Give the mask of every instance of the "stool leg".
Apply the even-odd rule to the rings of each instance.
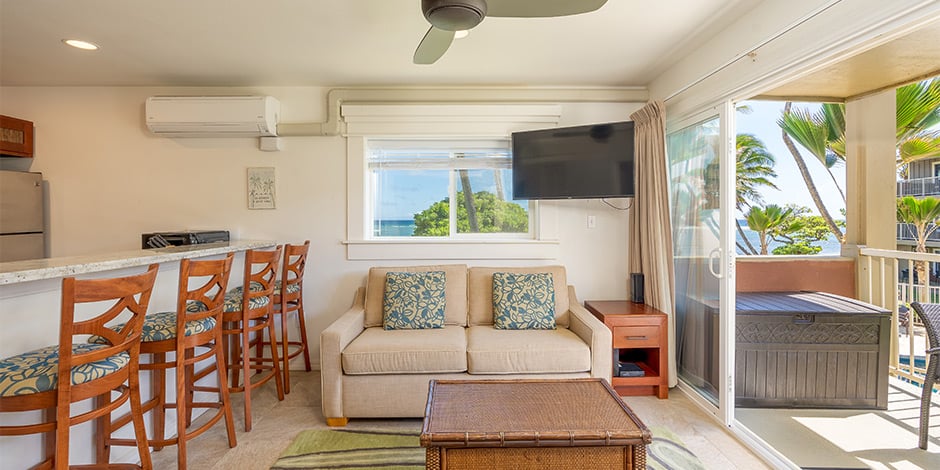
[[[304,353],[305,370],[308,372],[312,371],[311,364],[310,355],[305,324],[305,315],[303,305],[303,298],[302,294],[298,301],[298,307],[297,311],[299,322],[301,341]]]
[[[130,390],[130,403],[133,423],[139,456],[141,460],[141,467],[146,470],[152,469],[152,465],[143,418],[143,412],[141,403],[139,381],[139,372],[137,367],[132,363],[128,381]],[[111,415],[104,415],[109,421]],[[137,356],[135,352],[132,356]]]
[[[220,348],[222,341],[221,333],[216,337],[216,366],[218,379],[220,398],[222,404],[229,447],[234,448],[237,444],[229,390],[227,386],[227,368],[225,356]]]
[[[56,412],[56,447],[55,470],[68,470],[69,466],[69,446],[70,424],[70,403],[68,395],[63,395],[60,390],[57,401]]]
[[[154,439],[158,441],[165,439],[166,392],[166,368],[154,368],[152,376],[152,392],[156,401],[154,408],[155,412],[153,416],[153,430]],[[153,364],[161,364],[165,362],[166,358],[166,353],[153,353],[152,358]],[[155,452],[161,450],[164,446],[154,445],[153,448]]]
[[[288,349],[289,345],[287,327],[287,312],[283,310],[279,312],[281,331],[282,357],[283,365],[284,389],[285,394],[290,394],[290,376],[289,355],[289,351]]]
[[[95,421],[96,463],[102,465],[107,465],[110,461],[110,441],[112,429],[111,428],[111,419],[110,413],[97,418]],[[96,409],[100,409],[108,405],[110,398],[110,391],[98,396],[94,400]]]
[[[42,441],[44,456],[43,463],[51,465],[54,461],[56,449],[56,433],[54,429],[53,431],[42,434]],[[42,411],[42,418],[43,422],[53,422],[56,418],[56,408],[48,408]]]
[[[184,355],[186,360],[186,364],[184,368],[184,383],[187,385],[185,389],[185,394],[187,401],[186,427],[192,426],[192,421],[194,406],[194,372],[194,364],[190,361],[194,356],[194,349],[187,349]]]
[[[251,430],[251,411],[250,413],[251,401],[250,352],[251,351],[248,331],[250,320],[243,319],[242,332],[242,345],[240,353],[242,370],[244,374],[244,395],[245,431],[248,432]]]
[[[188,419],[190,408],[189,392],[190,384],[187,380],[191,380],[191,376],[187,372],[187,366],[184,359],[179,357],[179,351],[177,353],[175,373],[176,379],[176,403],[177,437],[178,469],[185,470],[187,465],[186,448],[186,429],[189,423]],[[183,357],[188,358],[190,350],[187,350]]]
[[[269,333],[272,340],[271,344],[272,362],[278,397],[280,401],[284,400],[284,387],[282,379],[282,372],[280,369],[280,361],[278,356],[277,345],[275,339],[275,332],[274,328],[273,315],[269,314],[266,321]]]
[[[229,366],[232,371],[230,378],[230,388],[237,388],[239,380],[239,359],[241,356],[240,339],[240,334],[229,334],[227,341],[228,348],[227,357],[230,362]],[[239,322],[232,322],[232,329],[235,330]]]

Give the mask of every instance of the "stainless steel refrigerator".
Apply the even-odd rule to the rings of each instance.
[[[45,253],[43,187],[41,173],[12,171],[0,171],[0,262],[14,261],[43,258]]]

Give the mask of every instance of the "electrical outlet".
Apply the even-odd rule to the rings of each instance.
[[[587,227],[588,229],[592,229],[596,228],[596,216],[592,215],[588,215],[587,218]]]

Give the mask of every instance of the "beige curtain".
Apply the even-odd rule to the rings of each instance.
[[[636,182],[634,203],[630,215],[630,230],[629,267],[631,273],[643,273],[645,280],[645,302],[668,315],[668,362],[669,366],[668,381],[670,387],[677,385],[676,366],[673,249],[672,232],[668,202],[669,195],[667,165],[665,146],[665,105],[660,101],[652,101],[630,116],[635,123],[635,159]]]

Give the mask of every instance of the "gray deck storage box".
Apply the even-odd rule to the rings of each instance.
[[[832,294],[816,292],[741,292],[736,294],[736,368],[735,385],[736,405],[744,407],[845,408],[872,408],[883,409],[887,408],[890,311],[856,300]]]

